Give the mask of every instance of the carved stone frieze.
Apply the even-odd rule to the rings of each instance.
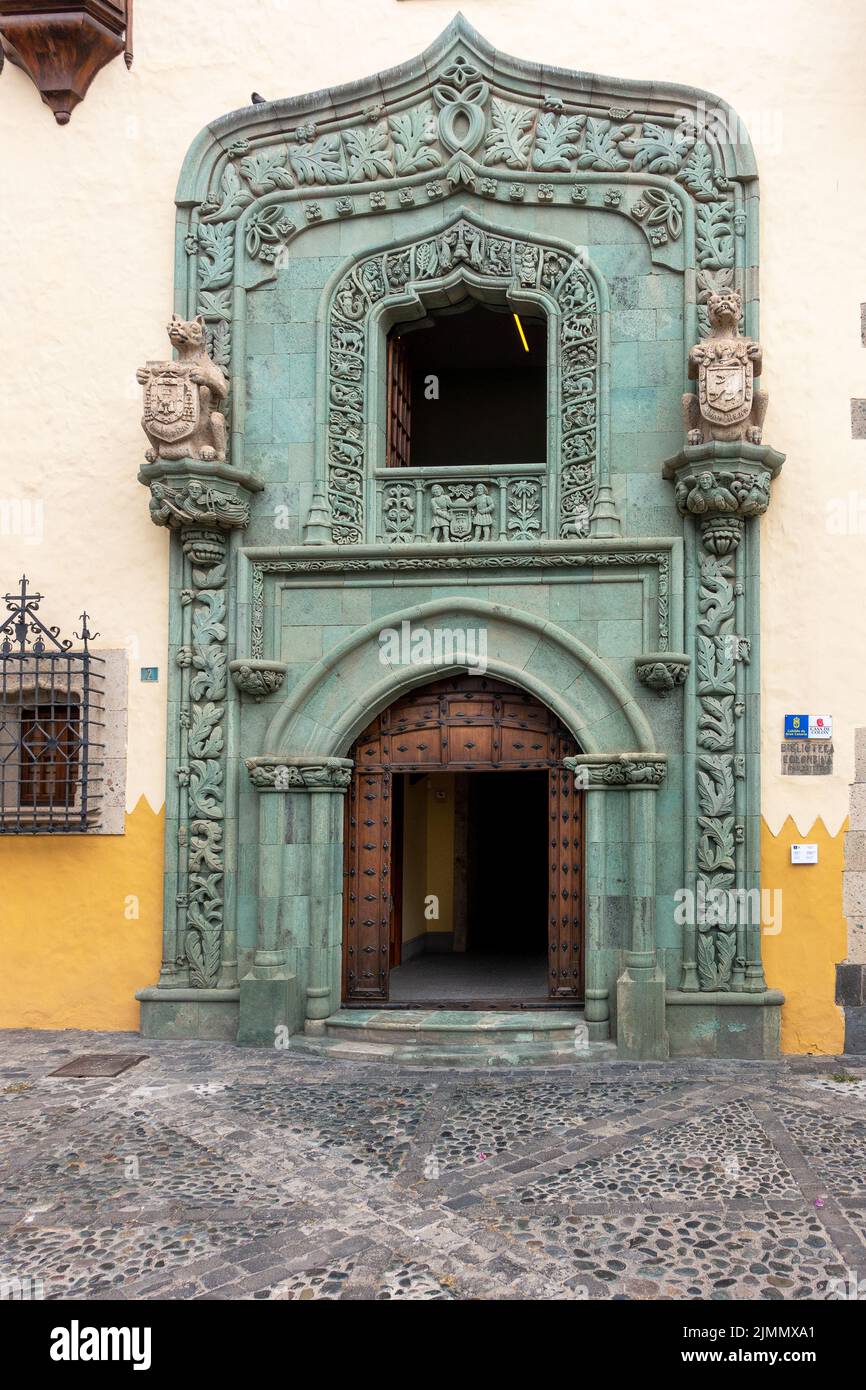
[[[666,756],[662,754],[612,753],[570,756],[563,759],[564,765],[574,772],[577,786],[585,790],[612,788],[641,790],[659,787],[666,778]]]
[[[299,757],[287,758],[261,756],[248,758],[245,761],[251,783],[257,790],[282,792],[308,789],[344,790],[350,785],[353,765],[350,759],[326,757],[320,759]]]

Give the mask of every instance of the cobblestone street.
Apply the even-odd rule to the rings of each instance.
[[[0,1274],[5,1282],[29,1279],[45,1299],[332,1299],[816,1299],[864,1296],[866,1281],[866,1069],[831,1058],[796,1059],[779,1065],[692,1062],[638,1067],[615,1063],[480,1073],[389,1069],[221,1044],[145,1042],[131,1034],[5,1033],[0,1052],[0,1141],[2,1148]],[[68,1079],[47,1074],[83,1053],[147,1053],[146,1060],[111,1079]]]

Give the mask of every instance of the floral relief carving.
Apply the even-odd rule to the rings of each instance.
[[[586,536],[597,485],[598,377],[598,319],[594,287],[578,258],[558,249],[492,233],[463,218],[440,233],[397,251],[377,253],[348,270],[333,291],[328,322],[328,492],[335,543],[361,543],[366,531],[363,478],[371,462],[366,456],[364,419],[372,404],[366,400],[366,324],[368,314],[390,294],[405,292],[407,284],[420,286],[462,265],[502,283],[516,282],[523,290],[543,290],[555,297],[560,313],[561,482],[559,531],[564,538]],[[475,483],[468,498],[438,484],[430,493],[430,533],[432,540],[494,539],[494,504],[486,486]],[[408,499],[389,488],[383,503],[383,528],[389,540],[409,539]],[[515,501],[505,533],[515,539],[535,534],[535,515],[526,494]]]

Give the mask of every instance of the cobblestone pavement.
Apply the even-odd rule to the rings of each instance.
[[[471,1299],[801,1299],[866,1295],[866,1065],[826,1058],[767,1064],[691,1062],[637,1067],[614,1063],[479,1073],[388,1068],[217,1044],[146,1042],[130,1034],[10,1033],[0,1035],[0,1288],[8,1295],[16,1280],[40,1281],[44,1298]],[[147,1053],[147,1059],[113,1079],[64,1079],[47,1074],[74,1056],[99,1052]]]

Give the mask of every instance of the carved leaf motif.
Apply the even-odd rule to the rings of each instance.
[[[349,158],[349,181],[370,180],[377,178],[380,174],[388,177],[393,175],[394,169],[389,150],[387,132],[383,123],[369,128],[362,128],[344,131],[344,139]]]
[[[725,623],[733,618],[735,604],[733,587],[729,575],[718,560],[710,557],[703,561],[701,567],[701,581],[699,601],[699,610],[701,614],[698,624],[699,631],[709,636],[719,635]]]
[[[733,697],[727,696],[722,697],[706,696],[701,702],[701,713],[699,719],[699,731],[697,741],[703,747],[721,750],[733,748],[734,738],[734,726]]]
[[[713,818],[702,816],[697,819],[702,833],[698,842],[698,863],[701,869],[707,872],[726,871],[731,873],[735,872],[734,817]]]
[[[277,227],[284,219],[283,209],[278,205],[270,205],[253,214],[247,224],[245,244],[248,255],[252,258],[257,256],[263,244],[272,244],[281,241],[281,234]]]
[[[539,116],[536,134],[536,146],[532,158],[532,166],[539,171],[557,171],[570,172],[571,162],[579,154],[578,138],[586,120],[585,116],[558,116],[552,112],[544,112]]]
[[[698,141],[677,176],[678,181],[682,182],[691,194],[699,201],[712,201],[716,196],[716,190],[713,181],[713,165],[710,151],[705,141]]]
[[[734,266],[734,243],[731,206],[727,203],[720,202],[712,204],[698,204],[696,208],[696,243],[698,264],[701,269],[717,269]]]
[[[583,150],[578,159],[578,168],[606,172],[621,172],[630,167],[619,151],[618,146],[612,134],[609,121],[588,118]]]
[[[190,982],[194,988],[213,988],[217,984],[220,963],[221,917],[215,922],[209,921],[198,903],[191,903],[187,913],[190,927],[185,936],[184,947],[190,966]]]
[[[643,122],[641,138],[623,145],[623,152],[634,155],[634,166],[635,171],[645,170],[657,174],[676,174],[683,159],[693,146],[693,137],[681,135],[675,130],[668,130],[652,122]]]
[[[230,327],[226,321],[220,320],[216,325],[207,328],[208,351],[211,358],[217,366],[226,369],[230,366]]]
[[[664,227],[671,239],[675,240],[680,236],[682,229],[682,213],[678,200],[663,190],[653,188],[645,190],[642,196],[644,202],[649,206],[650,210],[645,219],[645,225],[660,225]]]
[[[223,733],[219,725],[224,713],[224,707],[209,702],[201,706],[193,706],[193,717],[188,744],[190,755],[197,758],[209,758],[219,756],[224,746]]]
[[[698,934],[696,962],[700,984],[703,990],[712,990],[715,986],[717,977],[714,934],[709,932]]]
[[[222,839],[222,826],[217,822],[205,820],[194,820],[191,825],[192,838],[190,843],[189,860],[190,873],[199,873],[205,868],[218,872],[222,871],[221,845]]]
[[[193,570],[193,578],[196,585],[199,589],[209,586],[216,588],[223,586],[225,582],[227,567],[226,562],[222,562],[205,571],[197,568]]]
[[[251,195],[244,187],[233,163],[227,162],[220,181],[221,203],[214,211],[207,213],[205,220],[210,223],[236,219],[244,207],[252,201]]]
[[[192,760],[190,767],[189,799],[195,810],[202,816],[212,819],[222,819],[224,815],[222,786],[223,772],[220,763],[215,759]]]
[[[224,621],[226,610],[225,594],[217,590],[206,590],[199,593],[196,597],[197,606],[193,615],[193,640],[196,644],[205,645],[211,642],[221,642],[225,640],[226,632]]]
[[[697,786],[699,803],[702,811],[709,816],[719,816],[725,814],[733,809],[735,792],[732,761],[729,757],[701,755],[698,760]]]
[[[486,165],[501,163],[512,169],[526,169],[532,137],[531,133],[534,117],[534,112],[526,108],[511,105],[494,98],[492,104],[491,129],[485,139],[485,151],[482,162]]]
[[[735,689],[734,641],[726,638],[709,638],[705,636],[699,636],[697,646],[698,694],[717,693],[733,694]]]
[[[196,312],[206,317],[215,317],[229,320],[231,316],[231,292],[228,288],[214,292],[202,291],[199,296],[199,302]]]
[[[390,117],[390,129],[395,148],[396,174],[408,174],[436,167],[441,163],[439,152],[435,147],[436,123],[430,106],[423,106]]]
[[[213,290],[221,288],[230,283],[233,266],[234,238],[232,225],[225,223],[202,223],[199,228],[199,243],[203,254],[199,259],[199,273],[201,290]]]
[[[284,163],[286,152],[284,148],[274,151],[264,151],[242,160],[240,166],[241,171],[256,196],[260,196],[277,188],[284,189],[291,188],[294,183],[291,173]]]
[[[716,934],[716,946],[718,963],[717,972],[717,989],[726,990],[730,988],[730,982],[736,950],[736,932],[722,930]]]
[[[301,145],[297,151],[290,152],[289,159],[292,168],[300,184],[340,184],[346,182],[347,174],[339,135],[335,134],[322,137],[315,142]]]
[[[193,664],[198,673],[192,677],[189,688],[191,698],[195,700],[203,698],[210,700],[222,700],[226,695],[226,653],[220,646],[213,645],[200,648],[193,657]]]

